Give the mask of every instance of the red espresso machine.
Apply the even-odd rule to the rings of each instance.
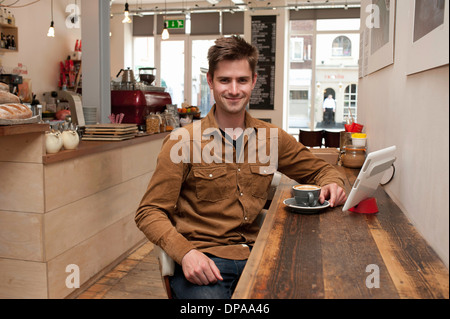
[[[169,93],[165,92],[165,88],[150,85],[146,82],[138,82],[132,81],[128,82],[124,81],[121,82],[113,82],[111,85],[111,110],[113,114],[118,114],[123,113],[124,115],[122,123],[128,123],[137,124],[140,130],[146,131],[145,130],[146,117],[152,112],[164,112],[167,104],[173,104]]]

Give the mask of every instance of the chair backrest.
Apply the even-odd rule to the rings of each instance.
[[[332,147],[339,148],[340,146],[340,132],[334,132],[325,130],[324,133],[325,147]]]
[[[323,143],[322,138],[323,140],[323,130],[315,131],[309,131],[299,129],[299,142],[308,147],[314,147],[319,146],[317,147],[322,147]]]

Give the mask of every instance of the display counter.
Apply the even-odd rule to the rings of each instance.
[[[100,142],[82,141],[76,150],[64,150],[54,154],[45,154],[45,128],[39,123],[32,126],[18,127],[0,130],[0,175],[2,179],[0,186],[0,280],[0,298],[63,298],[76,294],[78,282],[81,288],[110,268],[145,238],[135,225],[134,214],[145,191],[156,165],[156,159],[166,133],[145,136],[123,141],[111,142]]]

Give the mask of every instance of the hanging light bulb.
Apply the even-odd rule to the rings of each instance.
[[[131,23],[132,21],[129,16],[129,11],[128,4],[126,1],[125,5],[124,16],[124,20],[123,18],[122,23]]]
[[[47,36],[50,37],[55,37],[54,23],[53,18],[53,0],[51,2],[51,22],[50,26],[48,30]]]
[[[50,27],[49,27],[47,35],[49,37],[55,37],[54,23],[55,22],[51,21]]]
[[[167,24],[168,23],[164,22],[164,28],[162,34],[162,40],[166,40],[169,39],[170,35],[167,28]]]
[[[165,20],[166,16],[165,16],[167,13],[167,4],[165,0],[165,14],[163,18],[164,22],[164,26],[162,34],[161,33],[162,40],[166,40],[169,39],[170,35],[168,30],[167,27],[167,22]]]

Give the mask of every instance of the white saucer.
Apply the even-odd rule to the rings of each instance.
[[[311,213],[309,214],[315,213],[321,210],[330,206],[329,202],[325,200],[323,204],[318,204],[317,206],[311,207],[302,206],[298,205],[295,201],[295,198],[288,198],[283,201],[284,204],[289,207],[292,211],[302,213]]]

